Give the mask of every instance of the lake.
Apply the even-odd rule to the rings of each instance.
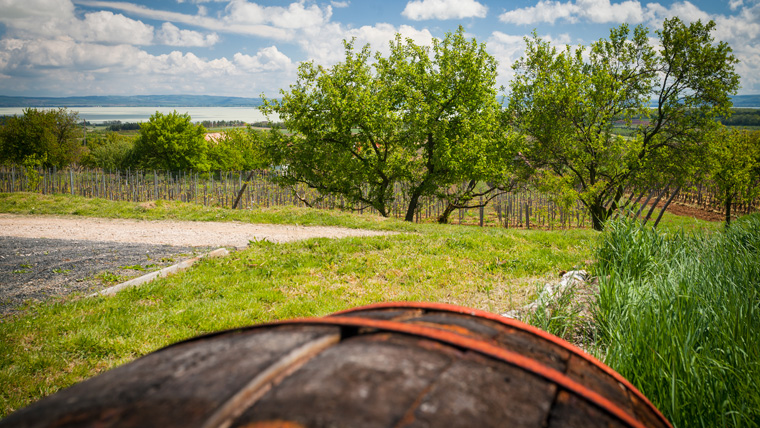
[[[68,108],[68,110],[78,112],[80,118],[94,124],[109,121],[134,122],[147,122],[156,111],[166,114],[176,111],[181,114],[188,113],[193,122],[212,121],[219,121],[224,120],[229,121],[238,120],[250,123],[266,120],[265,116],[255,107],[81,107],[77,108]],[[7,115],[22,115],[24,107],[2,107],[0,111],[0,116]],[[52,109],[45,107],[38,110]]]

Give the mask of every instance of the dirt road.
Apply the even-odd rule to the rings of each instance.
[[[18,311],[25,301],[61,297],[74,292],[91,292],[142,274],[165,267],[215,248],[226,247],[245,248],[250,241],[267,240],[271,242],[283,242],[320,237],[335,238],[380,235],[384,232],[330,227],[309,227],[286,225],[269,225],[220,222],[153,221],[122,220],[76,217],[35,216],[0,214],[0,316]]]

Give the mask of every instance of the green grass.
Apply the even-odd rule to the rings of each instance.
[[[249,248],[220,259],[203,260],[186,272],[108,297],[86,298],[79,296],[29,306],[21,315],[0,320],[0,415],[4,415],[39,398],[176,341],[207,332],[287,318],[324,315],[342,309],[380,301],[407,300],[447,302],[500,313],[525,304],[538,285],[558,277],[558,272],[589,264],[598,233],[587,230],[537,231],[406,223],[392,219],[330,211],[289,208],[236,211],[178,203],[158,202],[154,204],[121,203],[65,196],[45,196],[33,194],[0,195],[0,211],[27,214],[83,215],[120,218],[236,221],[355,227],[402,232],[387,236],[333,240],[315,239],[285,244],[253,243]]]
[[[679,216],[666,211],[657,227],[658,230],[667,234],[679,233],[684,232],[691,233],[714,232],[723,229],[723,222],[715,222],[697,219],[693,217]],[[653,218],[646,224],[650,227],[655,223]],[[653,217],[659,214],[658,210]]]
[[[142,203],[109,201],[104,199],[65,195],[45,195],[34,193],[18,192],[20,193],[0,193],[0,212],[19,214],[50,215],[63,215],[150,220],[224,221],[236,221],[254,223],[281,224],[294,224],[310,226],[338,226],[352,228],[363,228],[376,230],[413,231],[416,227],[411,224],[369,215],[363,216],[346,212],[310,209],[290,206],[263,208],[252,210],[234,210],[217,207],[205,207],[190,203],[160,200]]]
[[[597,254],[600,285],[596,322],[599,336],[598,349],[603,360],[638,387],[677,427],[760,426],[760,294],[760,215],[756,214],[735,222],[728,231],[704,234],[680,233],[659,233],[624,222],[607,226]]]

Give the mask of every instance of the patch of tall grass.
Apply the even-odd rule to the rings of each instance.
[[[753,215],[736,222],[727,231],[705,234],[672,233],[664,235],[631,221],[612,222],[602,235],[597,253],[600,287],[595,317],[597,322],[598,348],[602,359],[634,384],[678,427],[760,426],[760,215]]]

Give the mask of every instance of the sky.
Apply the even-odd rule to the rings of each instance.
[[[0,0],[0,95],[51,97],[101,95],[153,95],[184,94],[253,97],[276,97],[296,81],[298,64],[306,60],[329,66],[340,61],[344,54],[342,40],[356,38],[357,47],[369,43],[373,50],[388,52],[388,42],[398,33],[428,46],[433,38],[439,38],[463,25],[467,36],[486,43],[488,51],[499,61],[499,84],[507,87],[513,74],[512,64],[523,55],[524,37],[533,32],[559,46],[584,45],[608,36],[610,29],[623,24],[647,26],[653,38],[664,20],[676,16],[686,22],[714,20],[717,26],[713,34],[716,40],[728,42],[740,62],[735,68],[742,78],[739,94],[760,94],[760,0],[700,0],[684,1],[652,0],[646,3],[636,0],[377,0],[154,0],[116,1],[94,0]]]

